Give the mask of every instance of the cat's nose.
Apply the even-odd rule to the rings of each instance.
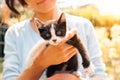
[[[53,42],[56,42],[58,40],[54,39],[53,38]]]

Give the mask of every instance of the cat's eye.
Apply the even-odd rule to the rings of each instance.
[[[50,34],[46,33],[46,37],[50,37]]]
[[[57,31],[56,33],[57,35],[61,35],[63,33],[61,31]]]

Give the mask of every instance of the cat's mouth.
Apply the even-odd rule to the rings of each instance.
[[[50,43],[50,44],[55,45],[57,45],[59,42],[58,43],[57,39],[53,39]]]

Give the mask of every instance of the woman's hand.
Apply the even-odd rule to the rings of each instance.
[[[75,48],[72,46],[64,43],[63,45],[59,46],[55,46],[51,45],[49,46],[44,50],[43,50],[42,54],[41,54],[37,57],[40,57],[36,59],[36,63],[37,63],[46,68],[51,65],[53,65],[60,64],[60,63],[68,61],[74,54],[75,56],[76,50],[77,52],[76,48]]]

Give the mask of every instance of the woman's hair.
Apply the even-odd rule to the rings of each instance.
[[[10,10],[17,15],[20,16],[20,15],[19,11],[15,8],[15,0],[5,0],[6,3]],[[28,4],[23,0],[18,0],[19,2],[22,6],[26,6]]]

